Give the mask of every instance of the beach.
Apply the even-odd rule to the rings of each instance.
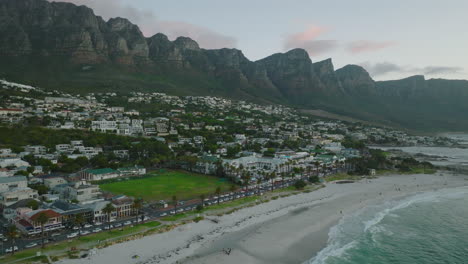
[[[96,254],[84,259],[61,260],[61,264],[96,263],[140,263],[193,263],[197,264],[234,263],[264,264],[285,263],[303,263],[313,257],[327,245],[330,229],[340,221],[346,221],[346,218],[366,207],[415,194],[440,189],[464,186],[468,185],[468,176],[437,173],[432,175],[387,175],[371,180],[362,180],[354,183],[344,184],[328,183],[324,188],[308,193],[304,193],[274,200],[218,217],[209,216],[217,219],[218,223],[207,220],[180,226],[168,232],[149,236],[97,250]],[[139,255],[138,259],[132,259],[133,255]]]

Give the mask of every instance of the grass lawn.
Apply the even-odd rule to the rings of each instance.
[[[349,175],[345,173],[337,173],[339,174],[335,174],[327,176],[323,179],[328,182],[342,180],[358,180],[362,178],[363,177],[357,176],[355,176]]]
[[[179,200],[197,198],[202,194],[209,195],[214,194],[217,187],[221,187],[222,191],[228,191],[231,185],[229,182],[215,177],[203,175],[180,171],[170,171],[159,174],[154,174],[153,176],[139,179],[130,179],[117,182],[101,184],[100,189],[116,194],[123,194],[134,197],[142,198],[147,201],[152,201],[163,200],[170,201],[175,194]]]

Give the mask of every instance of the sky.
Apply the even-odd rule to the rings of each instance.
[[[278,52],[285,52],[294,48],[305,48],[314,63],[331,57],[336,69],[349,64],[356,64],[365,67],[374,79],[379,80],[398,79],[421,74],[428,78],[468,79],[468,0],[394,0],[390,1],[376,0],[234,0],[63,0],[77,4],[84,4],[94,9],[95,13],[106,19],[119,16],[127,18],[139,26],[146,37],[158,33],[164,33],[172,40],[179,36],[187,36],[197,41],[202,48],[236,48],[242,50],[245,56],[251,60],[257,60]]]

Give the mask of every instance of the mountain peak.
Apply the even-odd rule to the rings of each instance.
[[[197,42],[190,38],[186,37],[178,37],[174,42],[174,44],[178,47],[182,49],[193,50],[200,50],[200,48]]]
[[[340,69],[336,70],[336,75],[345,90],[348,94],[371,94],[375,93],[375,83],[367,71],[362,67],[358,65],[354,65],[350,64],[345,66]]]
[[[292,59],[305,59],[310,60],[310,58],[306,50],[305,50],[301,48],[298,48],[290,50],[283,54],[285,55]]]

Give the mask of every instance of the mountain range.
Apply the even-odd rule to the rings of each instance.
[[[375,82],[364,68],[353,64],[335,70],[331,59],[314,63],[304,49],[294,49],[284,53],[278,53],[257,61],[250,61],[237,49],[226,49],[209,50],[201,48],[196,41],[186,37],[180,37],[172,41],[161,32],[147,39],[137,26],[124,18],[113,18],[106,21],[86,6],[77,6],[71,3],[51,2],[43,0],[0,0],[0,77],[53,89],[74,92],[116,91],[120,92],[139,91],[158,91],[181,95],[214,95],[266,103],[279,103],[302,109],[318,109],[363,120],[417,130],[444,131],[468,131],[468,81],[462,80],[426,79],[422,76],[415,76],[400,80]]]

